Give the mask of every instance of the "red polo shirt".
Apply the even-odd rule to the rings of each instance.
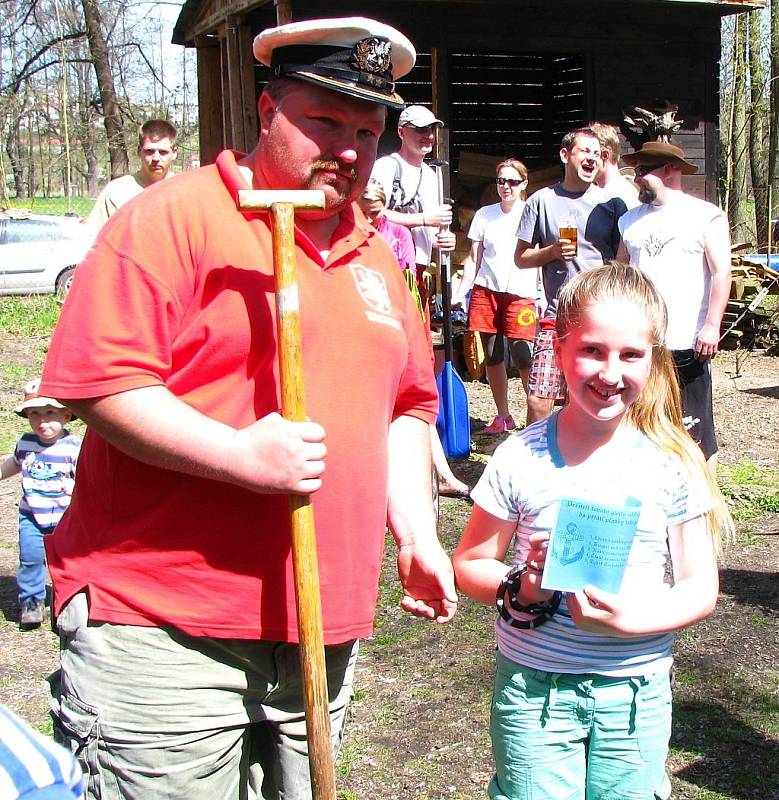
[[[238,212],[236,190],[247,188],[231,152],[223,152],[215,165],[183,174],[148,189],[112,216],[78,272],[50,346],[41,391],[57,398],[91,398],[160,384],[205,415],[239,429],[279,408],[271,238],[268,215]],[[89,592],[91,620],[137,625],[172,625],[194,635],[298,641],[286,495],[258,495],[234,486],[152,467],[126,456],[90,430],[82,448],[72,506],[46,545],[57,611],[79,590]],[[343,212],[325,263],[302,232],[295,232],[308,416],[326,428],[328,455],[323,488],[313,496],[327,644],[371,634],[385,531],[387,499],[387,431],[393,418],[407,414],[432,422],[437,412],[437,397],[421,318],[389,248],[351,206]]]

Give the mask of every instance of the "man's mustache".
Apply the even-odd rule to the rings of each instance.
[[[320,160],[314,161],[311,167],[311,172],[320,171],[338,172],[351,180],[356,182],[357,176],[357,171],[353,166],[344,164],[335,158],[331,160]]]

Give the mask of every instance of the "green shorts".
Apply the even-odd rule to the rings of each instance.
[[[87,800],[156,800],[169,797],[193,800],[236,800],[259,797],[276,800],[311,800],[302,679],[298,646],[288,643],[196,637],[171,629],[89,622],[86,594],[77,594],[60,612],[58,623],[61,639],[61,670],[50,679],[55,739],[76,755],[85,774]],[[338,749],[347,712],[358,648],[357,641],[325,648],[332,744]]]
[[[671,693],[669,675],[665,672],[645,677],[614,678],[592,674],[571,675],[538,671],[523,667],[498,654],[491,720],[491,732],[496,773],[488,789],[491,800],[551,800],[622,800],[666,800],[670,795],[670,785],[665,770],[671,727]]]

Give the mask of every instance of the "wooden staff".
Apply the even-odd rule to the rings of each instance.
[[[290,495],[291,521],[291,537],[304,694],[310,772],[313,798],[317,800],[336,800],[334,763],[331,739],[320,591],[313,510],[309,495]],[[282,415],[288,420],[300,422],[306,419],[294,231],[294,214],[296,209],[323,209],[326,202],[323,191],[301,191],[241,190],[239,194],[239,209],[270,212],[272,222],[277,334],[282,405]]]

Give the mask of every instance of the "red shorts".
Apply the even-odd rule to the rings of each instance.
[[[524,298],[504,292],[496,292],[479,285],[474,285],[471,294],[468,313],[468,330],[486,333],[501,333],[509,338],[530,341],[534,341],[536,330],[535,300]]]

